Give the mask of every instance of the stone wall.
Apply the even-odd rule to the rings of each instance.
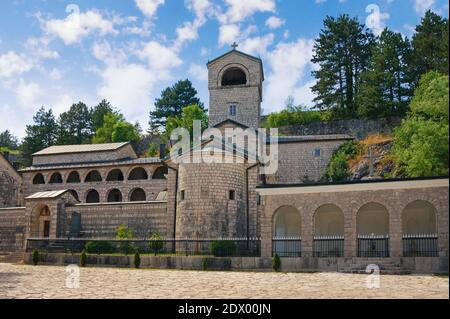
[[[0,252],[10,252],[22,249],[24,243],[25,221],[25,208],[0,208]]]
[[[81,231],[82,237],[109,238],[114,238],[117,228],[123,224],[133,229],[135,237],[146,237],[153,232],[159,232],[165,237],[167,228],[166,222],[167,208],[167,202],[149,202],[145,203],[132,203],[98,204],[80,204],[66,208],[65,229],[64,231],[68,236],[73,212],[81,214]]]
[[[176,221],[177,225],[176,234],[178,238],[206,238],[237,237],[246,236],[246,164],[207,164],[180,164],[179,170],[177,217]],[[229,191],[235,191],[235,199],[229,199]],[[183,191],[185,195],[184,201],[180,196]]]
[[[308,135],[319,135],[342,134],[346,134],[358,139],[363,139],[369,135],[374,134],[380,134],[389,135],[393,133],[393,129],[401,124],[401,118],[392,118],[388,120],[382,119],[361,119],[341,120],[326,122],[316,122],[306,125],[290,126],[280,127],[279,132],[285,135],[292,135],[296,136],[299,135],[303,136]]]
[[[9,164],[5,158],[0,153],[0,208],[20,206],[21,202],[21,195],[22,179],[20,175],[14,170],[13,166]]]
[[[301,183],[309,181],[317,181],[321,179],[325,173],[329,161],[335,150],[348,140],[333,140],[331,141],[320,141],[297,143],[283,143],[278,145],[278,170],[274,176],[267,176],[267,182],[271,184],[278,184]],[[315,150],[320,149],[320,156],[315,156]]]

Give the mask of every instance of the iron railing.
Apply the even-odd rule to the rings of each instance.
[[[344,236],[314,236],[314,257],[343,257],[344,253]]]
[[[358,257],[389,257],[389,235],[358,235],[357,240],[357,253]]]
[[[259,257],[261,254],[260,238],[231,238],[209,239],[170,239],[158,240],[138,239],[128,240],[106,239],[53,239],[29,238],[27,241],[26,251],[30,252],[36,249],[48,253],[80,253],[84,250],[89,254],[133,254],[138,251],[141,254],[166,255],[180,255],[189,256],[200,255],[220,257]]]
[[[276,253],[280,257],[301,257],[301,237],[274,237],[272,241],[272,254],[274,257]]]
[[[438,237],[436,234],[408,234],[403,236],[403,257],[435,257],[439,256]]]

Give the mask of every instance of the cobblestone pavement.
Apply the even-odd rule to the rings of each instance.
[[[201,298],[305,298],[449,298],[449,277],[425,276],[380,276],[380,289],[368,289],[366,284],[368,276],[363,275],[332,273],[287,273],[190,271],[168,270],[146,270],[103,268],[80,268],[80,289],[66,289],[66,279],[69,274],[64,267],[0,264],[0,298],[178,298],[182,299]]]

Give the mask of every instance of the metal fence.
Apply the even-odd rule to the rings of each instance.
[[[84,250],[89,254],[133,254],[137,252],[141,254],[166,255],[178,255],[191,256],[200,255],[220,257],[259,257],[261,254],[260,238],[231,238],[209,239],[175,239],[153,240],[120,240],[112,239],[108,240],[102,239],[49,239],[31,238],[27,240],[26,252],[30,252],[36,249],[44,252],[53,253],[80,253]]]
[[[314,236],[314,257],[343,257],[344,253],[344,236]]]
[[[389,257],[389,235],[358,235],[357,240],[357,249],[358,257]]]
[[[439,256],[438,237],[436,234],[410,234],[406,235],[403,235],[403,256],[408,257],[435,257]]]
[[[276,253],[280,257],[301,257],[301,237],[274,237],[272,241],[272,253],[273,257]]]

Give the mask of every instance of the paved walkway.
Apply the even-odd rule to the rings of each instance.
[[[182,299],[201,298],[319,298],[449,298],[449,277],[423,276],[380,276],[380,289],[367,289],[367,275],[331,273],[279,273],[184,271],[172,270],[146,270],[103,268],[80,268],[80,289],[66,288],[66,281],[70,275],[64,267],[0,264],[0,298],[178,298]],[[77,284],[69,280],[69,285]]]

